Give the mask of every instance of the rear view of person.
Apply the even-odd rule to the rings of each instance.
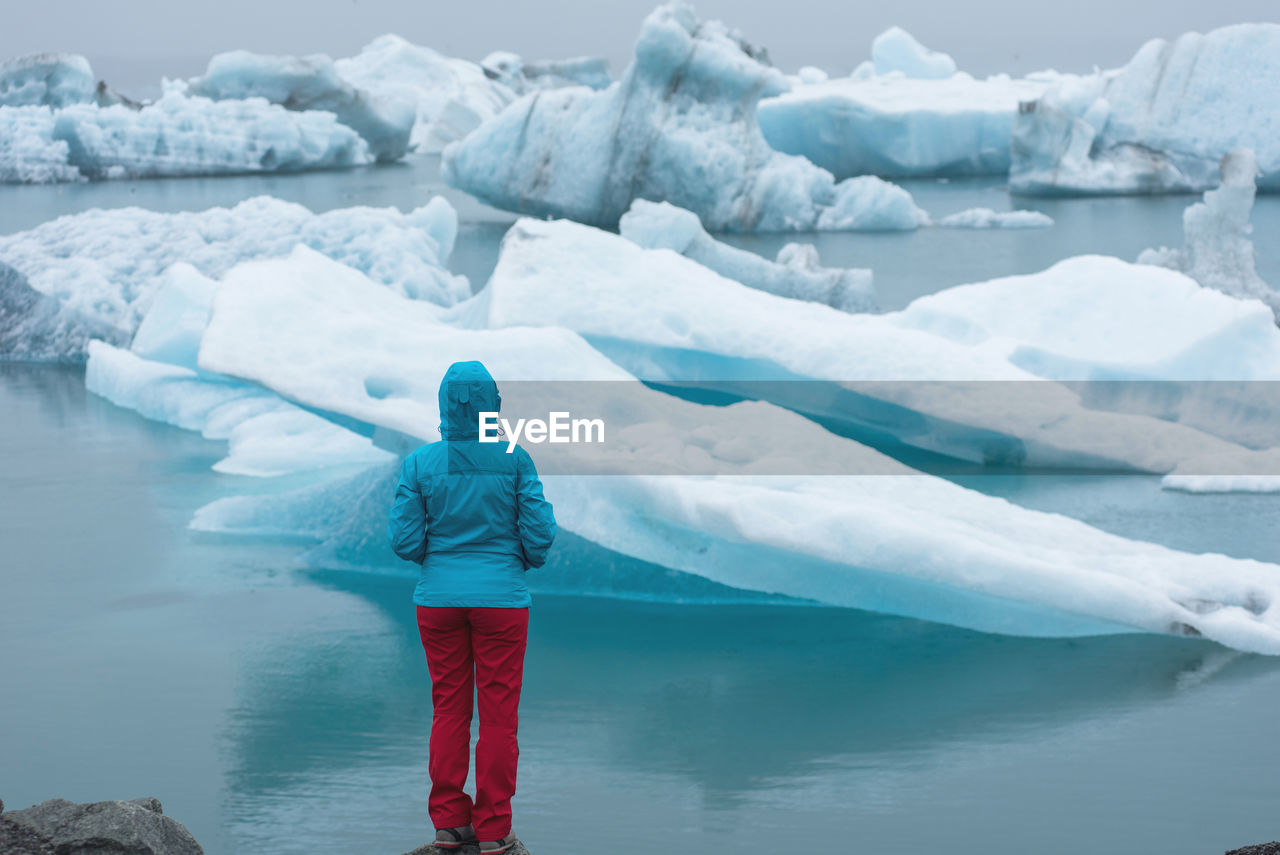
[[[439,389],[442,440],[419,447],[404,460],[387,530],[393,549],[401,558],[423,565],[414,595],[421,638],[432,683],[433,715],[429,747],[430,815],[436,830],[435,846],[450,849],[476,843],[485,855],[498,855],[511,847],[511,799],[516,790],[518,709],[531,601],[525,579],[526,570],[544,565],[557,527],[530,455],[518,445],[508,454],[506,442],[479,443],[479,414],[501,409],[496,382],[479,361],[456,362],[447,370]],[[476,752],[476,796],[474,800],[463,790],[469,767],[473,691],[478,697],[480,726]]]

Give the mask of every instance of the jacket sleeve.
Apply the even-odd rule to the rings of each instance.
[[[388,527],[388,536],[393,550],[402,559],[420,564],[425,560],[427,549],[427,523],[424,497],[421,490],[414,459],[411,455],[402,464],[395,496],[391,509]]]
[[[517,474],[518,530],[524,554],[525,569],[536,568],[544,565],[557,531],[552,504],[544,498],[542,485],[532,459],[524,449],[518,447]]]

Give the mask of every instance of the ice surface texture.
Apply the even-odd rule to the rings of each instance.
[[[457,215],[446,201],[438,197],[407,215],[394,209],[350,208],[316,215],[300,205],[258,196],[229,209],[215,208],[203,212],[157,213],[139,209],[95,210],[50,221],[28,231],[0,237],[0,260],[22,274],[31,289],[56,301],[61,309],[39,325],[44,345],[24,350],[20,341],[6,341],[2,354],[82,362],[86,330],[112,329],[127,343],[150,305],[166,268],[183,260],[208,275],[218,276],[240,261],[286,254],[300,242],[369,274],[372,279],[408,297],[448,306],[471,293],[466,278],[451,274],[445,267],[456,235]],[[10,299],[19,299],[14,289],[5,288],[0,312],[14,312]]]
[[[620,234],[646,249],[671,249],[722,275],[753,288],[782,296],[822,303],[844,311],[873,311],[876,307],[871,270],[821,268],[816,248],[809,244],[790,243],[781,248],[776,262],[771,262],[751,252],[735,248],[714,239],[703,228],[695,214],[665,202],[656,203],[637,198],[620,222]]]
[[[785,231],[819,229],[912,229],[928,220],[906,191],[868,175],[837,184],[831,174],[798,157],[783,154],[768,147],[756,122],[756,102],[763,96],[780,93],[788,87],[784,75],[761,60],[761,53],[719,22],[700,22],[687,4],[673,3],[658,7],[644,22],[633,60],[621,80],[602,91],[573,87],[527,95],[444,152],[443,169],[446,181],[499,207],[536,215],[566,216],[584,223],[613,227],[635,198],[670,202],[695,213],[710,231]]]
[[[1053,225],[1053,219],[1042,212],[1025,210],[998,212],[988,208],[972,208],[943,217],[936,224],[940,226],[954,228],[999,228],[1014,229],[1047,227]]]
[[[1218,161],[1234,148],[1250,147],[1257,156],[1263,190],[1280,189],[1280,101],[1275,92],[1280,75],[1280,24],[1238,24],[1203,34],[1187,33],[1172,42],[1158,39],[1147,42],[1124,68],[1060,82],[1035,101],[1023,105],[1014,128],[1010,185],[1018,192],[1053,194],[1130,193],[1202,191],[1219,183]]]
[[[45,106],[57,108],[72,104],[87,103],[95,100],[96,88],[94,75],[88,62],[83,56],[63,53],[49,53],[21,56],[0,62],[0,106]]]
[[[1144,251],[1139,257],[1139,263],[1156,264],[1185,272],[1201,284],[1238,297],[1258,299],[1270,307],[1280,322],[1280,293],[1273,289],[1257,275],[1255,249],[1249,236],[1252,230],[1249,220],[1255,198],[1257,167],[1253,151],[1242,149],[1224,156],[1221,165],[1221,184],[1217,189],[1206,192],[1203,201],[1187,208],[1183,216],[1185,246],[1181,250],[1165,248]]]
[[[545,485],[563,529],[614,551],[737,587],[1017,634],[1072,635],[1131,630],[1203,635],[1245,650],[1280,654],[1280,567],[1215,555],[1192,555],[1103,533],[1073,519],[1024,509],[895,464],[899,474],[872,477],[751,475],[772,456],[880,455],[777,407],[755,402],[712,408],[643,389],[671,443],[675,464],[693,450],[739,460],[742,474],[705,477],[680,475],[546,476]],[[559,328],[459,329],[354,271],[303,247],[287,258],[243,264],[228,272],[219,287],[199,353],[199,367],[259,384],[307,407],[430,440],[439,421],[432,385],[449,362],[466,356],[482,358],[500,379],[628,377],[574,334]],[[228,499],[203,509],[195,525],[208,530],[281,530],[324,513],[350,542],[367,542],[384,524],[380,472],[372,481],[341,482],[293,496]],[[757,429],[751,453],[719,448],[715,440],[731,423]]]
[[[953,59],[947,54],[931,50],[923,45],[904,29],[893,26],[878,35],[873,41],[871,50],[873,67],[877,76],[898,73],[909,78],[934,79],[948,78],[957,72],[957,66]]]
[[[326,111],[334,114],[339,122],[356,131],[365,141],[376,160],[386,162],[399,159],[408,151],[416,117],[415,102],[402,94],[394,92],[375,94],[357,88],[341,76],[330,58],[323,55],[301,57],[264,55],[238,50],[216,55],[210,61],[204,75],[188,82],[188,94],[218,100],[240,100],[259,97],[293,111]]]
[[[43,106],[0,107],[0,181],[35,183],[71,180],[280,172],[347,167],[373,162],[367,143],[356,132],[325,111],[293,112],[260,98],[231,101],[213,101],[172,91],[139,110],[123,104],[101,107],[96,104],[76,104],[55,110]]]

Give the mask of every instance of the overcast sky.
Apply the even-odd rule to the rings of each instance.
[[[198,75],[210,55],[233,47],[273,53],[350,55],[375,36],[389,31],[450,54],[477,60],[494,49],[512,50],[533,59],[592,54],[607,56],[616,75],[625,66],[641,21],[656,0],[487,0],[451,3],[424,0],[221,0],[199,3],[182,0],[61,0],[53,5],[1,0],[5,8],[0,27],[0,58],[40,51],[72,51],[88,56],[98,76],[127,91],[156,84],[159,78]],[[892,23],[904,26],[928,46],[953,54],[961,68],[980,75],[1001,71],[1022,72],[1049,67],[1073,71],[1122,64],[1144,40],[1246,21],[1280,20],[1280,1],[1266,0],[896,0],[892,4],[838,0],[702,0],[694,5],[701,16],[719,18],[740,29],[749,41],[767,46],[775,64],[789,71],[808,63],[842,75],[868,55],[870,39]]]

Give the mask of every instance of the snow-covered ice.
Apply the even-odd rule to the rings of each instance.
[[[160,213],[139,209],[93,210],[52,220],[33,229],[0,238],[0,260],[18,270],[35,291],[55,299],[65,311],[49,317],[43,354],[73,361],[84,359],[85,323],[116,330],[127,343],[147,310],[168,267],[184,261],[207,275],[218,276],[240,261],[287,254],[299,242],[367,273],[372,279],[406,296],[446,307],[470,295],[466,278],[452,274],[445,268],[458,230],[456,211],[440,196],[406,215],[392,208],[347,208],[316,215],[302,206],[267,197],[256,197],[231,208],[215,208],[200,212]],[[0,312],[20,311],[1,304]]]
[[[8,182],[40,183],[69,180],[261,173],[352,167],[373,161],[366,142],[352,129],[338,122],[333,114],[319,111],[293,112],[259,98],[222,102],[184,95],[175,87],[155,102],[137,110],[123,103],[100,108],[96,103],[71,105],[57,110],[39,106],[0,107],[0,178]]]
[[[782,296],[822,303],[844,311],[873,311],[876,307],[872,271],[867,269],[821,268],[817,251],[811,244],[788,243],[780,250],[775,263],[751,252],[738,249],[716,240],[706,232],[695,214],[665,202],[657,203],[637,198],[620,220],[619,228],[622,236],[647,249],[670,249],[747,286]]]
[[[988,208],[979,207],[969,209],[945,216],[935,224],[942,227],[959,228],[996,228],[1015,229],[1047,227],[1053,225],[1053,219],[1042,212],[1025,210],[998,212]]]
[[[719,22],[698,20],[690,6],[677,2],[661,6],[645,19],[632,62],[621,80],[602,91],[572,87],[527,95],[444,151],[443,172],[447,182],[501,208],[537,215],[565,216],[586,223],[613,227],[635,198],[667,201],[694,212],[710,231],[785,231],[819,229],[913,229],[928,220],[904,189],[869,176],[837,184],[831,174],[804,159],[776,152],[765,141],[756,122],[756,105],[761,97],[784,92],[789,84],[781,72],[761,61],[761,52]]]
[[[1280,331],[1262,304],[1229,298],[1175,272],[1094,255],[1070,259],[1040,273],[954,288],[917,300],[904,311],[885,315],[847,314],[810,302],[786,299],[744,286],[674,253],[645,250],[623,238],[572,222],[521,220],[509,231],[490,284],[459,315],[483,312],[485,325],[498,327],[535,323],[572,328],[638,376],[654,380],[721,380],[727,388],[764,380],[816,380],[822,383],[772,384],[772,393],[801,396],[781,402],[814,415],[891,430],[901,441],[961,458],[1028,465],[1127,467],[1161,473],[1210,454],[1251,454],[1211,433],[1244,429],[1230,420],[1198,419],[1204,431],[1156,418],[1091,408],[1067,387],[1039,379],[1242,380],[1280,379]]]
[[[1079,78],[1064,78],[1034,101],[1024,104],[1016,120],[1012,142],[1011,187],[1017,192],[1049,194],[1138,193],[1204,191],[1219,183],[1219,159],[1236,148],[1247,147],[1255,152],[1262,175],[1259,186],[1267,190],[1280,189],[1280,98],[1276,97],[1276,80],[1280,78],[1280,23],[1236,24],[1204,34],[1188,33],[1171,42],[1159,39],[1147,42],[1124,68]]]
[[[1201,635],[1244,650],[1280,654],[1280,567],[1217,555],[1192,555],[1111,535],[1066,517],[1034,511],[915,472],[776,406],[745,402],[721,408],[694,404],[637,386],[635,407],[652,407],[670,439],[714,455],[717,431],[747,430],[757,444],[745,459],[731,454],[720,462],[745,474],[698,477],[683,475],[547,476],[544,480],[562,528],[616,552],[737,587],[941,621],[988,631],[1034,635],[1077,635],[1130,630]],[[434,385],[449,361],[481,357],[504,384],[510,378],[627,378],[573,333],[553,328],[470,330],[449,327],[434,314],[313,251],[300,247],[288,258],[242,264],[227,273],[217,291],[200,350],[201,368],[236,375],[314,409],[426,440],[439,423]],[[192,525],[212,531],[276,529],[341,506],[342,537],[368,543],[383,527],[390,471],[382,468],[356,486],[375,495],[367,502],[351,494],[352,481],[293,495],[224,499],[201,510]],[[897,473],[875,476],[752,475],[756,465],[777,453],[787,456],[859,455]],[[165,394],[182,397],[186,390],[170,383]],[[620,457],[645,450],[622,447]]]
[[[0,61],[0,106],[43,106],[57,108],[73,104],[92,102],[96,96],[96,81],[90,64],[83,56],[65,53],[47,53],[26,55]]]
[[[1240,298],[1260,300],[1269,306],[1280,321],[1280,293],[1263,281],[1256,271],[1256,257],[1251,235],[1250,217],[1256,193],[1257,161],[1250,150],[1244,149],[1225,155],[1221,163],[1221,185],[1216,189],[1205,192],[1203,201],[1187,207],[1183,217],[1185,247],[1181,249],[1162,248],[1144,251],[1138,258],[1139,263],[1155,264],[1183,271],[1203,285]]]
[[[368,145],[370,153],[380,162],[394,161],[404,156],[408,149],[416,118],[415,100],[397,91],[374,94],[358,88],[341,76],[332,60],[323,54],[302,57],[261,55],[242,50],[220,53],[211,59],[204,75],[187,82],[187,94],[218,100],[238,100],[262,98],[293,111],[326,111],[334,114],[339,122],[356,131]]]

